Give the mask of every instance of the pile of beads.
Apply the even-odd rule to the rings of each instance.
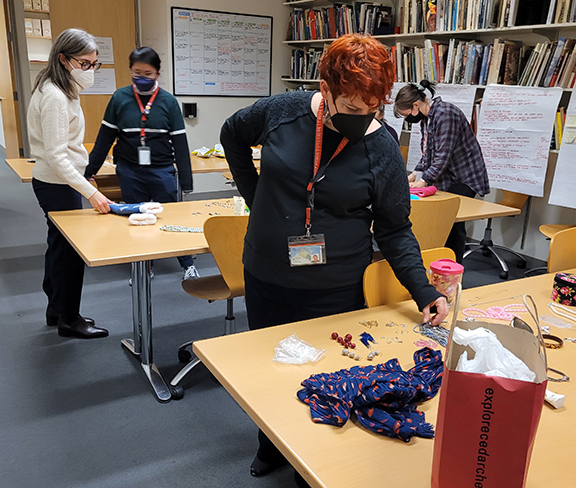
[[[527,312],[526,308],[520,304],[511,304],[503,307],[499,306],[491,306],[486,311],[476,308],[468,308],[463,310],[462,312],[466,317],[475,318],[485,318],[509,321],[518,316],[517,313],[523,313]]]
[[[415,340],[414,345],[420,348],[427,347],[434,349],[438,347],[437,343],[431,340],[420,339],[416,341]]]
[[[159,229],[167,232],[172,232],[195,233],[203,233],[203,228],[201,227],[188,227],[177,225],[164,225],[159,228]]]
[[[565,343],[566,342],[569,342],[576,343],[576,338],[574,337],[568,337],[564,338]]]
[[[368,328],[377,327],[378,325],[378,321],[374,320],[370,320],[372,321],[360,321],[359,324],[364,326]]]
[[[446,347],[449,335],[449,330],[441,326],[432,326],[430,322],[417,324],[414,328],[414,332],[424,335],[430,338],[435,341],[442,346]]]
[[[352,350],[350,350],[346,348],[345,347],[342,351],[342,355],[347,356],[352,359],[354,359],[358,361],[362,358],[358,355]]]
[[[373,347],[368,343],[372,342],[373,344],[377,344],[377,343],[374,339],[369,333],[365,332],[363,332],[360,336],[360,340],[369,350]]]
[[[380,351],[376,350],[372,352],[371,352],[367,355],[367,359],[370,361],[375,357],[381,354]]]
[[[351,342],[352,338],[353,338],[351,334],[347,334],[343,337],[339,336],[338,332],[334,332],[330,335],[332,340],[336,340],[339,344],[343,345],[346,349],[350,348],[351,349],[355,349],[357,345]]]

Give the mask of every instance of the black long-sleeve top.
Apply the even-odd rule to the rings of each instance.
[[[89,156],[89,162],[84,174],[88,178],[96,174],[102,165],[113,143],[117,139],[113,154],[116,164],[138,164],[138,146],[140,146],[140,135],[141,113],[131,85],[118,89],[109,101],[94,147]],[[159,93],[154,101],[149,115],[146,120],[145,143],[150,147],[152,165],[164,166],[176,163],[182,191],[191,191],[193,187],[190,156],[182,114],[174,96],[161,88]],[[140,95],[144,107],[152,95]]]
[[[311,233],[325,235],[327,264],[291,267],[288,258],[288,237],[305,235],[306,186],[313,176],[314,147],[316,118],[311,108],[312,92],[292,92],[259,100],[253,105],[237,112],[226,121],[221,130],[221,140],[233,177],[250,210],[250,217],[245,243],[243,260],[247,271],[262,281],[293,288],[308,289],[313,288],[324,289],[361,284],[365,268],[370,264],[372,255],[371,226],[378,245],[400,281],[409,291],[421,310],[441,295],[428,283],[418,244],[411,230],[409,190],[404,163],[397,144],[384,126],[367,135],[356,145],[348,145],[329,165],[323,178],[316,184]],[[321,165],[326,164],[342,139],[341,134],[325,127]],[[250,145],[263,144],[259,176],[252,160]]]

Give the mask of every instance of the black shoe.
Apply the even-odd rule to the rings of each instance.
[[[74,337],[86,339],[106,337],[109,335],[108,330],[102,328],[96,327],[88,322],[83,317],[79,316],[74,321],[66,322],[61,316],[58,321],[58,334],[62,337]]]
[[[250,474],[255,477],[263,476],[269,473],[286,464],[287,460],[283,456],[280,458],[275,460],[271,463],[262,461],[257,454],[250,467]]]
[[[58,324],[58,315],[50,315],[46,314],[46,325],[49,326],[57,326]],[[82,317],[87,323],[93,326],[95,325],[95,320],[89,317]]]

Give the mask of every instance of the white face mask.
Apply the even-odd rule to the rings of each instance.
[[[94,70],[90,69],[91,70],[84,71],[78,68],[75,68],[69,63],[72,68],[70,73],[72,77],[80,86],[83,91],[91,87],[94,83]]]

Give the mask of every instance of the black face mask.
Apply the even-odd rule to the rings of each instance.
[[[332,123],[336,129],[354,145],[358,143],[363,138],[375,115],[375,111],[364,115],[348,114],[337,113],[331,117]]]
[[[410,123],[417,123],[423,120],[425,117],[423,113],[419,111],[417,115],[413,115],[411,114],[406,117],[405,118],[406,121]]]

